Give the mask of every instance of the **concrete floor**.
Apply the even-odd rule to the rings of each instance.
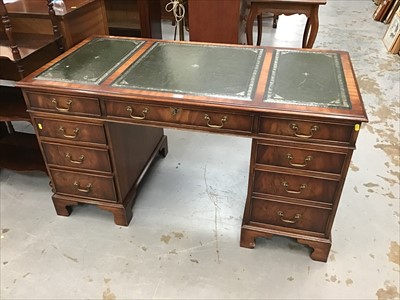
[[[387,53],[381,39],[388,26],[371,20],[375,7],[372,1],[331,1],[320,9],[320,29],[314,47],[349,51],[351,56],[370,121],[362,127],[332,232],[333,246],[327,263],[316,262],[309,259],[309,250],[287,238],[258,239],[254,250],[239,248],[240,228],[246,194],[250,145],[250,139],[173,130],[166,130],[169,140],[169,155],[156,161],[143,183],[133,211],[133,219],[129,227],[116,226],[110,213],[88,206],[78,206],[68,218],[55,215],[48,178],[40,172],[20,173],[0,169],[1,226],[1,299],[154,299],[158,298],[179,299],[399,299],[400,275],[399,232],[399,88],[400,57]],[[301,16],[280,17],[276,34],[270,27],[269,18],[265,22],[263,45],[300,47],[303,20]],[[173,31],[166,23],[165,31]]]

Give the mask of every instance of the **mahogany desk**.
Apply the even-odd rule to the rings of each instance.
[[[128,225],[132,217],[132,207],[137,186],[152,160],[159,153],[167,155],[167,143],[162,127],[169,127],[205,131],[221,134],[232,134],[252,138],[248,191],[241,232],[241,246],[251,248],[255,246],[255,237],[288,236],[315,249],[310,256],[316,260],[326,261],[331,247],[331,229],[361,122],[367,119],[349,56],[346,52],[265,48],[261,47],[109,37],[88,39],[24,79],[18,85],[22,88],[54,189],[53,201],[58,215],[69,216],[72,206],[85,202],[113,212],[116,225]]]

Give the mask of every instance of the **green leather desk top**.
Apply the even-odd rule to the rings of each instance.
[[[259,75],[264,50],[259,48],[239,48],[219,46],[186,44],[178,44],[157,42],[147,51],[113,83],[113,86],[119,86],[127,88],[188,94],[207,95],[214,97],[224,97],[237,98],[243,100],[251,100],[254,95],[255,88]]]
[[[333,107],[348,108],[352,106],[350,102],[339,53],[331,53],[307,51],[287,50],[275,50],[273,56],[268,83],[264,97],[264,101],[269,102],[295,104],[328,107]]]
[[[118,40],[103,38],[97,38],[86,44],[86,45],[57,63],[39,75],[37,78],[41,79],[65,82],[92,84],[99,84],[107,78],[119,66],[129,57],[138,50],[140,46],[144,43],[143,41],[123,39]]]

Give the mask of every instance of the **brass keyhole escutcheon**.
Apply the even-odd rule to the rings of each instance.
[[[183,109],[176,107],[171,107],[170,109],[172,117],[173,116],[174,116],[178,115],[181,111]]]

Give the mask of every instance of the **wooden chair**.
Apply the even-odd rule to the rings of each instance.
[[[0,141],[0,169],[3,168],[17,170],[41,170],[46,172],[45,165],[35,135],[16,131],[11,121],[31,121],[20,89],[15,86],[16,82],[57,56],[63,51],[62,38],[59,32],[54,10],[52,0],[43,0],[43,4],[48,6],[50,25],[54,34],[41,34],[25,33],[24,30],[13,31],[12,22],[8,14],[6,5],[3,0],[0,0],[0,13],[2,21],[2,26],[0,26]]]

